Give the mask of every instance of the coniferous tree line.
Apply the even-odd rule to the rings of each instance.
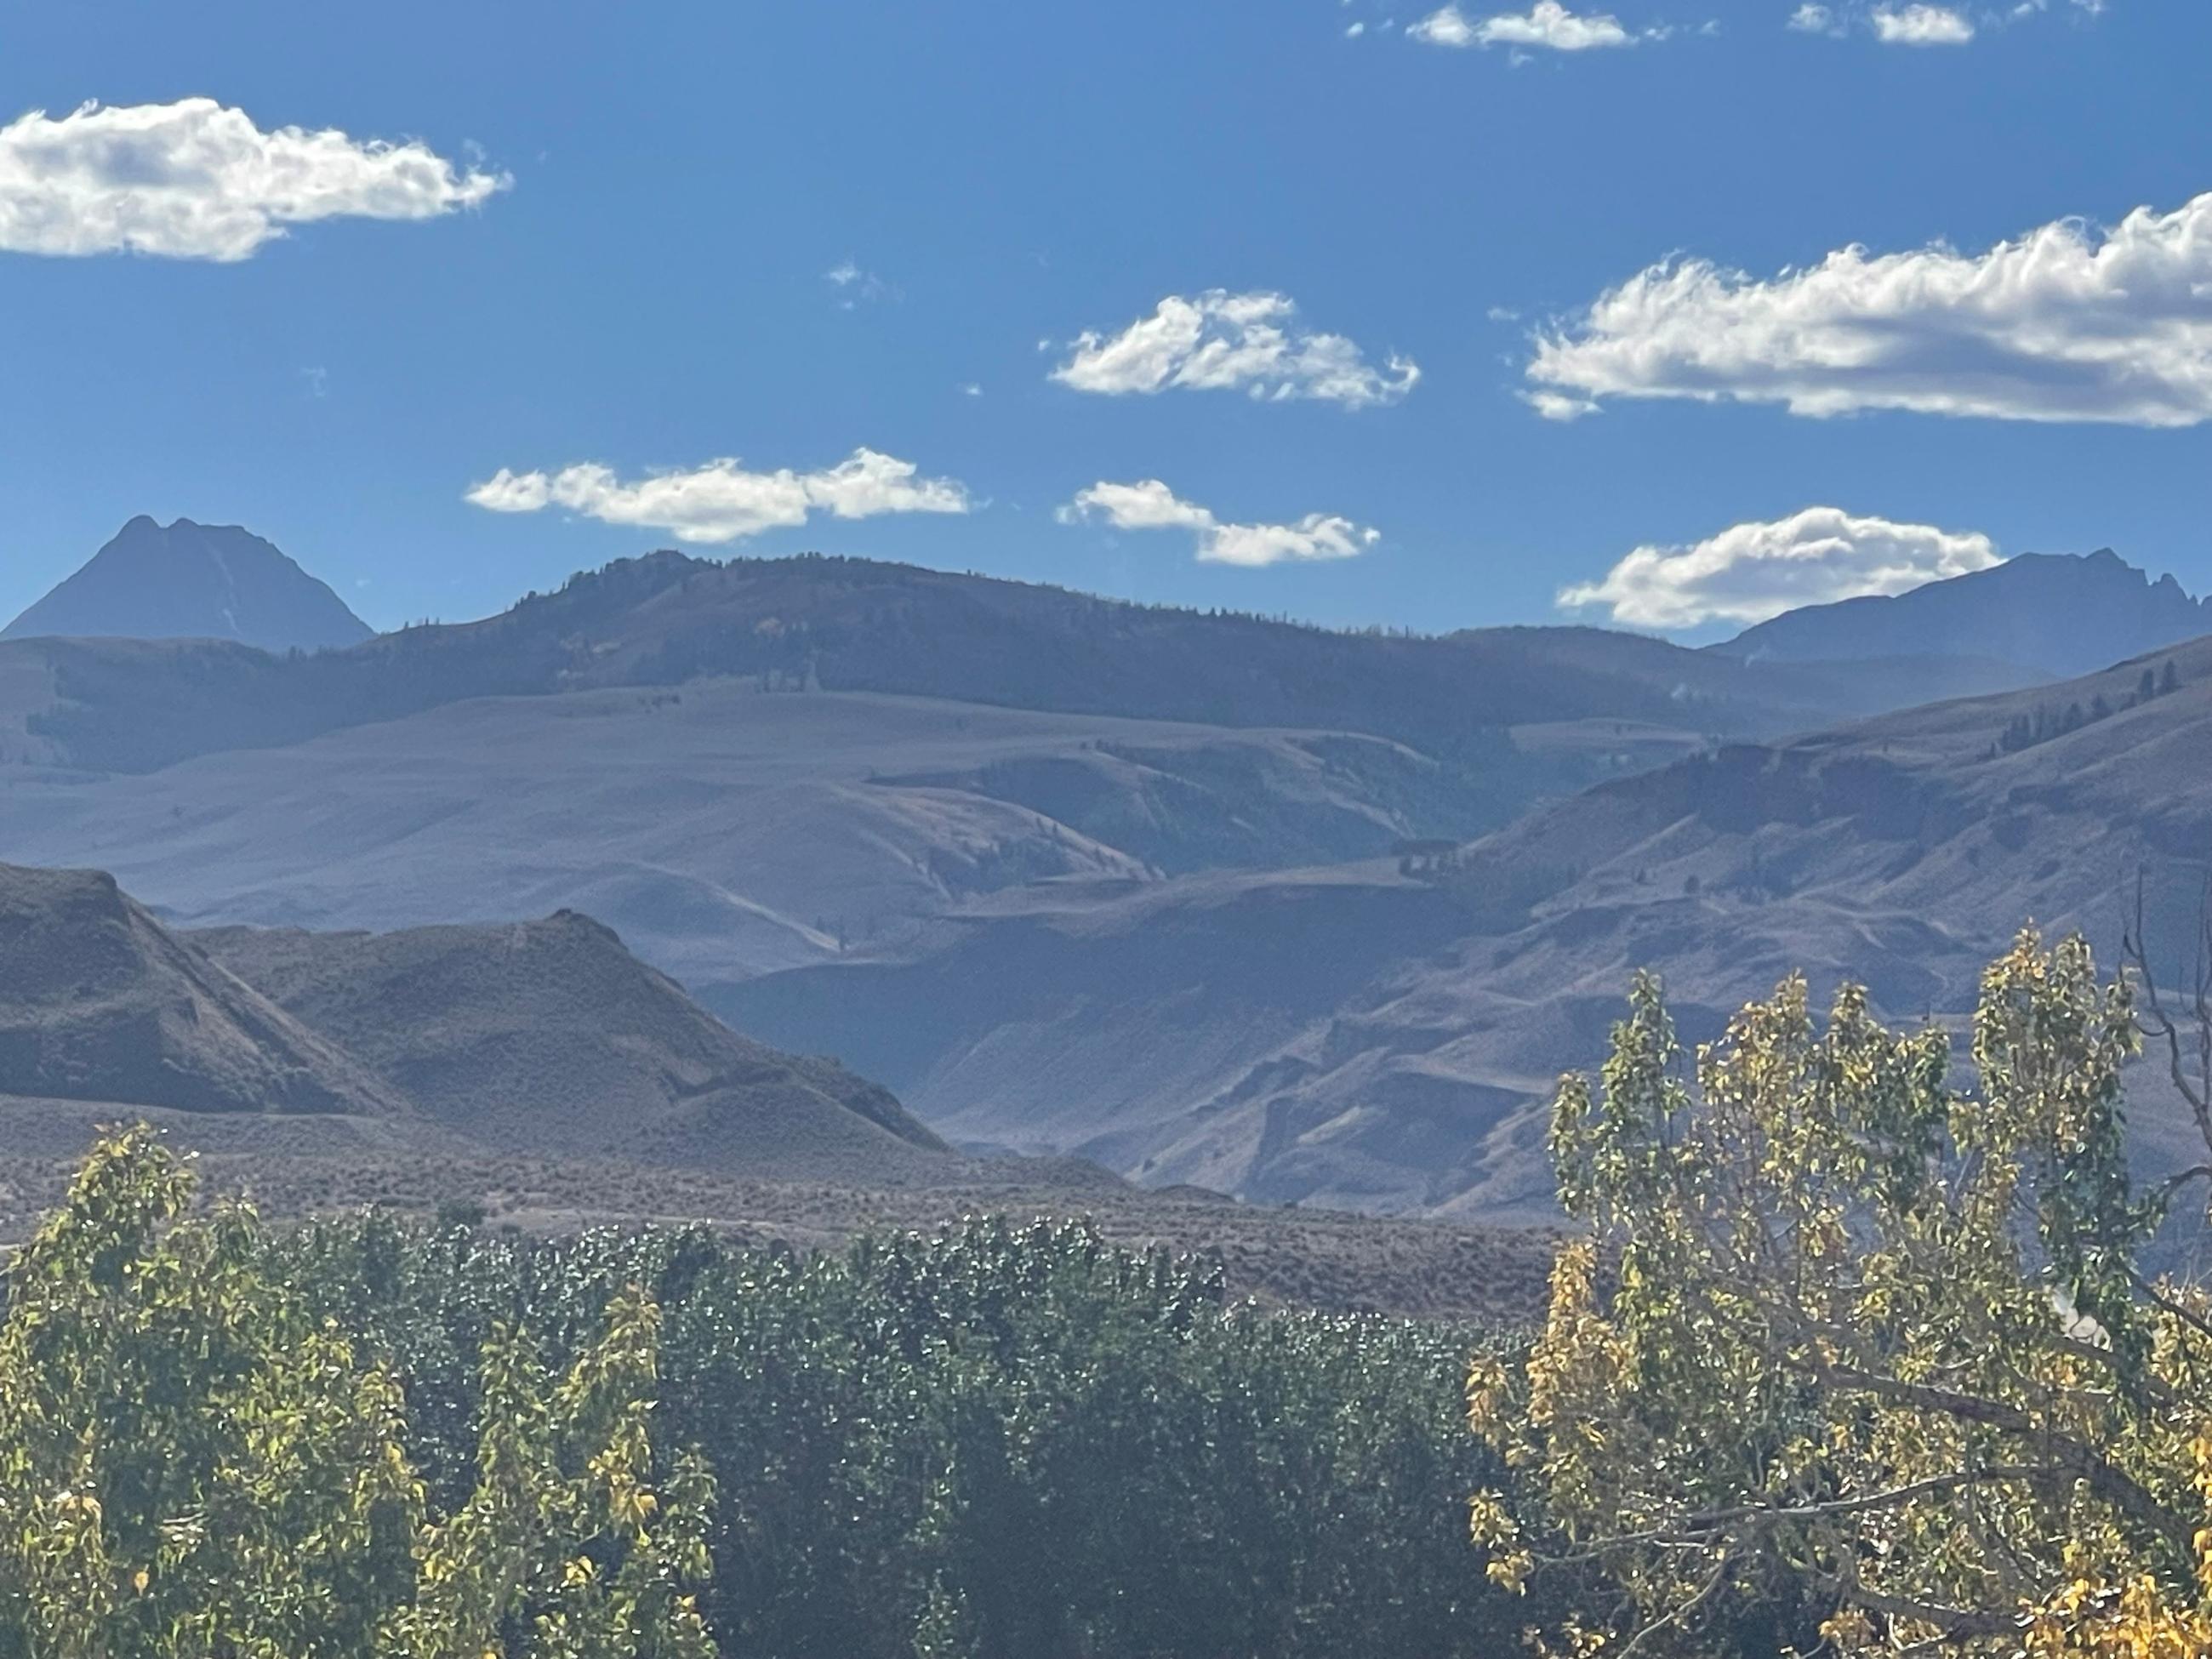
[[[2071,732],[2128,708],[2133,708],[2179,689],[2180,682],[2176,665],[2169,659],[2157,674],[2147,666],[2142,672],[2136,687],[2116,708],[2104,694],[2094,694],[2087,706],[2075,698],[2064,705],[2039,704],[2030,712],[2013,716],[1995,745],[2001,752],[2014,753]]]

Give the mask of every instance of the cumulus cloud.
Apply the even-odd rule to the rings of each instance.
[[[1336,515],[1310,514],[1290,524],[1239,524],[1223,522],[1205,507],[1179,499],[1164,482],[1153,479],[1128,483],[1101,482],[1080,491],[1054,515],[1065,525],[1099,520],[1124,531],[1182,529],[1194,533],[1199,560],[1255,568],[1290,561],[1333,560],[1354,556],[1380,539],[1380,532]]]
[[[1052,379],[1077,391],[1109,395],[1150,394],[1170,389],[1243,390],[1257,400],[1327,400],[1352,409],[1396,402],[1414,386],[1421,372],[1412,361],[1393,355],[1377,369],[1346,337],[1305,330],[1297,322],[1297,306],[1286,295],[1264,291],[1239,294],[1213,289],[1193,297],[1170,295],[1152,313],[1111,336],[1087,331],[1073,342],[1070,357],[1050,373]]]
[[[540,471],[516,473],[506,468],[466,491],[465,500],[495,512],[526,513],[556,507],[607,523],[665,530],[680,540],[700,544],[722,544],[777,528],[797,527],[817,512],[850,520],[896,514],[965,514],[973,508],[968,492],[957,481],[921,477],[915,464],[863,447],[835,466],[811,472],[748,471],[735,459],[720,459],[691,471],[659,472],[627,483],[605,465],[577,464],[550,473]]]
[[[1965,45],[1975,39],[1975,25],[1964,13],[1947,6],[1915,3],[1898,8],[1880,7],[1871,14],[1876,38],[1883,43],[1916,46]]]
[[[1575,15],[1559,0],[1536,0],[1527,15],[1503,14],[1479,19],[1471,18],[1455,3],[1407,27],[1407,35],[1433,45],[1459,48],[1501,45],[1571,52],[1632,45],[1635,38],[1611,15]]]
[[[263,132],[246,113],[203,97],[168,104],[106,107],[90,102],[57,119],[36,110],[0,128],[0,250],[58,257],[123,252],[228,262],[245,259],[292,225],[337,217],[422,221],[477,205],[512,182],[507,174],[457,167],[418,142],[357,140],[335,129],[310,131],[294,125]]]
[[[1996,546],[1986,535],[1850,515],[1835,507],[1812,507],[1778,521],[1743,523],[1690,546],[1640,545],[1623,558],[1600,580],[1568,586],[1557,596],[1563,608],[1606,607],[1617,624],[1657,629],[1688,629],[1713,620],[1752,624],[1796,608],[1862,596],[1897,594],[1935,580],[1984,569],[2001,562]]]
[[[1797,414],[1820,417],[1877,409],[2021,420],[2185,427],[2212,418],[2212,193],[2166,215],[2140,208],[2109,230],[2061,220],[1975,255],[1940,245],[1887,256],[1846,246],[1813,266],[1762,280],[1700,258],[1653,265],[1602,296],[1579,318],[1540,337],[1527,371],[1533,404],[1556,418],[1587,413],[1605,398],[1676,398],[1781,404]]]

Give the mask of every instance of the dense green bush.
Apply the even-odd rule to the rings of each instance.
[[[240,1210],[191,1218],[186,1174],[149,1136],[137,1131],[99,1148],[67,1202],[9,1266],[0,1334],[0,1655],[540,1656],[727,1655],[730,1659],[1418,1659],[1502,1652],[1540,1612],[1492,1589],[1466,1537],[1467,1495],[1502,1480],[1492,1454],[1462,1427],[1461,1383],[1474,1334],[1401,1322],[1263,1311],[1228,1303],[1217,1273],[1163,1253],[1110,1249],[1085,1227],[975,1221],[938,1237],[873,1239],[832,1258],[732,1246],[702,1231],[600,1233],[545,1243],[374,1215],[271,1234]]]
[[[642,1285],[665,1312],[657,1434],[702,1452],[716,1484],[708,1622],[730,1656],[959,1656],[961,1659],[1152,1659],[1490,1654],[1511,1643],[1531,1609],[1493,1593],[1465,1538],[1465,1498],[1498,1472],[1461,1425],[1461,1386],[1472,1334],[1381,1320],[1267,1312],[1227,1304],[1217,1273],[1163,1253],[1110,1249],[1085,1227],[975,1221],[935,1238],[872,1239],[835,1258],[732,1247],[702,1231],[595,1235],[538,1244],[456,1229],[425,1237],[388,1218],[305,1229],[282,1245],[289,1271],[339,1321],[394,1356],[434,1488],[465,1481],[478,1408],[476,1356],[488,1330],[518,1322],[561,1352],[588,1338],[622,1285]]]

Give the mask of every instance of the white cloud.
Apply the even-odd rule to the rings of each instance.
[[[523,514],[556,506],[606,523],[665,529],[681,540],[702,544],[726,543],[776,528],[797,527],[818,511],[846,520],[908,513],[963,514],[973,509],[967,490],[957,481],[920,477],[915,465],[863,447],[834,467],[802,474],[786,468],[766,473],[746,471],[735,459],[716,459],[692,471],[659,472],[627,483],[605,465],[579,463],[552,472],[515,473],[505,468],[466,492],[465,500],[492,511]]]
[[[1801,4],[1789,19],[1786,27],[1790,29],[1802,33],[1826,34],[1838,37],[1844,33],[1844,28],[1836,12],[1831,6],[1808,0],[1807,3]]]
[[[1503,14],[1477,20],[1469,18],[1455,3],[1407,27],[1407,35],[1433,45],[1460,48],[1499,45],[1541,47],[1566,52],[1633,45],[1634,38],[1613,16],[1604,15],[1576,15],[1559,0],[1536,0],[1527,15]]]
[[[0,250],[58,257],[122,252],[228,262],[246,258],[291,225],[337,217],[422,221],[477,205],[512,182],[507,174],[458,167],[421,143],[355,139],[335,129],[312,132],[294,125],[262,132],[244,112],[197,97],[170,104],[108,107],[88,102],[58,119],[35,110],[0,128]]]
[[[1900,593],[1929,582],[1984,569],[2001,562],[1995,544],[1985,535],[1850,515],[1834,507],[1813,507],[1779,521],[1743,523],[1690,546],[1639,546],[1618,562],[1601,580],[1565,587],[1558,597],[1562,608],[1607,607],[1615,623],[1656,629],[1687,629],[1714,620],[1751,624],[1796,608],[1865,595]]]
[[[1816,265],[1762,280],[1698,259],[1654,265],[1602,296],[1571,325],[1540,337],[1527,372],[1538,407],[1553,416],[1586,413],[1602,398],[1673,398],[1782,404],[1798,415],[1822,416],[1883,409],[1983,417],[2185,427],[2212,419],[2212,193],[2166,215],[2140,208],[2107,231],[2063,220],[1973,256],[1939,244],[1909,252],[1875,256],[1858,246],[1837,250]]]
[[[1877,39],[1886,44],[1920,46],[1969,44],[1975,37],[1975,26],[1965,14],[1948,6],[1915,3],[1900,8],[1881,7],[1872,12],[1872,21]]]
[[[1072,501],[1056,510],[1055,517],[1066,525],[1100,518],[1119,530],[1185,529],[1195,534],[1199,560],[1255,568],[1288,561],[1333,560],[1354,556],[1380,539],[1380,532],[1336,515],[1310,514],[1291,524],[1237,524],[1220,521],[1207,507],[1177,498],[1166,484],[1156,479],[1127,484],[1103,481],[1079,492]]]
[[[1354,343],[1343,336],[1305,331],[1296,324],[1297,306],[1285,295],[1265,291],[1239,294],[1213,289],[1192,298],[1171,295],[1161,301],[1154,313],[1110,336],[1087,331],[1073,342],[1070,358],[1051,372],[1051,379],[1078,391],[1110,395],[1155,393],[1168,389],[1243,389],[1257,400],[1328,400],[1351,409],[1396,402],[1416,385],[1420,371],[1413,362],[1393,355],[1382,370],[1369,362]]]

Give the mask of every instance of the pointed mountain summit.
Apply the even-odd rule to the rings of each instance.
[[[1929,584],[1899,595],[1863,597],[1786,612],[1711,649],[1725,655],[1772,661],[1843,660],[1926,655],[1979,658],[2069,678],[2212,632],[2212,599],[2194,599],[2168,574],[2154,580],[2107,548],[2087,556],[2024,554],[1988,569]]]
[[[31,637],[211,638],[234,641],[273,652],[351,646],[374,635],[326,584],[309,574],[276,546],[239,526],[205,526],[181,518],[165,527],[143,514],[132,520],[88,562],[0,631],[0,640]]]

